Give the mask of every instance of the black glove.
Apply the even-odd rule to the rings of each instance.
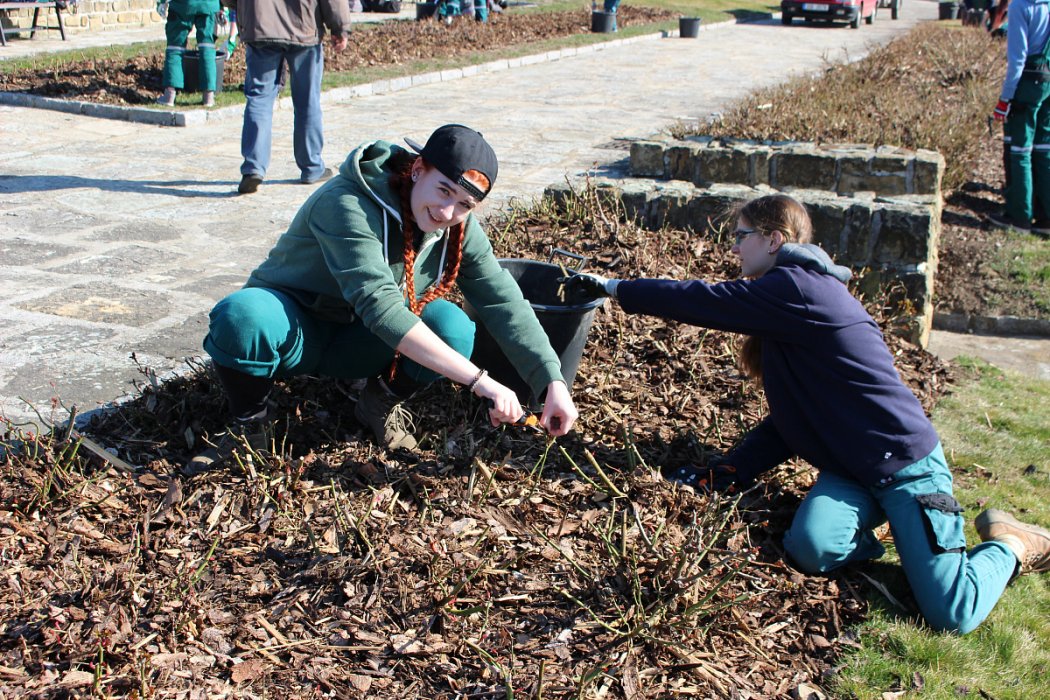
[[[564,285],[565,297],[575,301],[588,301],[608,297],[615,297],[615,287],[619,280],[611,280],[599,275],[587,273],[576,272],[567,277],[561,277],[557,280]]]
[[[713,458],[704,466],[688,465],[679,468],[666,476],[667,480],[677,483],[690,486],[699,491],[710,492],[719,491],[723,492],[734,493],[749,485],[739,483],[736,468],[719,458]]]

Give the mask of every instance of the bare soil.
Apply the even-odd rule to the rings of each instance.
[[[935,310],[944,313],[992,316],[1016,316],[1024,318],[1046,318],[1046,310],[1040,306],[1027,284],[1002,273],[991,263],[1014,245],[1007,233],[989,226],[985,217],[1003,207],[1003,174],[1002,143],[999,137],[988,136],[980,141],[970,177],[959,189],[946,195],[942,219],[942,229],[934,294]]]
[[[10,425],[0,444],[0,532],[6,584],[0,590],[0,698],[143,697],[415,698],[597,697],[809,697],[808,686],[827,686],[843,656],[858,645],[855,625],[865,616],[874,589],[855,569],[827,577],[802,576],[783,562],[779,540],[813,475],[807,467],[789,463],[737,501],[671,485],[659,471],[702,461],[728,447],[764,414],[760,394],[736,372],[732,336],[630,315],[611,305],[598,311],[575,386],[582,418],[575,433],[554,443],[518,428],[492,429],[474,398],[442,382],[409,402],[424,442],[416,454],[377,450],[353,418],[354,386],[306,377],[278,385],[278,420],[269,450],[241,451],[229,467],[187,478],[178,468],[224,421],[223,399],[206,370],[164,383],[143,382],[143,396],[92,422],[84,431],[138,469],[126,474],[61,433],[37,437]],[[536,258],[568,242],[612,274],[725,278],[737,273],[727,247],[682,231],[641,232],[592,204],[577,221],[536,214],[517,218],[497,243],[497,254]],[[902,375],[929,408],[951,378],[945,364],[916,348],[891,339]],[[908,586],[896,572],[866,569],[908,605]]]

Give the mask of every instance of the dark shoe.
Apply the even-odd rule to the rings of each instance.
[[[235,421],[223,432],[206,441],[211,446],[194,456],[181,471],[184,475],[191,476],[221,467],[238,451],[244,452],[261,450],[268,447],[272,436],[272,423],[265,418],[248,421]]]
[[[254,174],[248,174],[243,176],[238,187],[238,194],[248,194],[255,193],[263,181],[262,176]]]
[[[312,184],[326,181],[332,178],[335,173],[333,169],[327,166],[317,178],[309,179],[301,176],[300,182],[303,184]]]
[[[1036,220],[1030,228],[1031,233],[1044,238],[1050,238],[1050,221],[1044,220]]]
[[[1007,512],[995,509],[987,509],[976,518],[975,527],[982,541],[997,541],[1008,547],[1018,559],[1021,565],[1020,574],[1050,571],[1050,531],[1040,527],[1023,523],[1019,521]]]
[[[380,444],[389,449],[405,448],[411,450],[416,448],[417,443],[413,435],[415,427],[411,414],[403,407],[401,397],[391,391],[381,378],[370,378],[360,396],[355,408],[355,416],[361,423],[370,428]]]
[[[993,227],[1001,229],[1028,232],[1031,227],[1027,222],[1018,222],[1004,212],[994,212],[987,215],[987,220]]]

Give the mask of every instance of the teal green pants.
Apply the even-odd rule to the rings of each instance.
[[[197,48],[199,53],[198,68],[199,84],[201,91],[214,91],[216,86],[215,16],[210,13],[182,16],[170,8],[165,28],[167,43],[163,73],[163,86],[182,90],[185,85],[183,71],[182,58],[190,29],[196,27]]]
[[[1038,82],[1024,74],[1015,93],[1006,122],[1005,131],[1010,140],[1009,160],[1010,172],[1009,184],[1006,189],[1006,212],[1015,222],[1030,223],[1033,218],[1037,198],[1042,207],[1042,211],[1050,213],[1050,82]]]
[[[825,573],[854,562],[879,558],[885,551],[872,530],[888,520],[901,563],[921,613],[932,628],[964,634],[976,628],[992,610],[1019,564],[1007,546],[997,542],[985,542],[967,552],[960,507],[952,496],[952,479],[940,444],[927,457],[895,473],[889,483],[869,488],[854,480],[828,472],[822,472],[796,514],[784,541],[786,551],[801,570],[811,573]]]
[[[320,319],[282,292],[264,288],[244,288],[221,300],[211,312],[209,332],[204,341],[204,348],[217,364],[255,377],[280,378],[309,374],[346,379],[358,379],[378,376],[391,364],[395,351],[366,328],[362,322],[340,323]],[[461,308],[440,298],[424,306],[421,320],[452,348],[465,357],[472,354],[476,327]],[[433,382],[439,375],[403,357],[398,370],[417,383]]]

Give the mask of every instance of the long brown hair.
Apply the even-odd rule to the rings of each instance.
[[[797,200],[781,193],[757,198],[737,207],[733,212],[732,220],[743,219],[759,234],[768,237],[775,231],[780,231],[788,242],[810,243],[812,236],[812,224],[807,211]],[[762,380],[761,339],[754,336],[747,336],[742,341],[738,355],[738,363],[745,375],[757,382]]]
[[[422,298],[417,299],[415,288],[414,267],[417,252],[415,248],[415,222],[411,205],[411,196],[414,183],[412,173],[415,157],[410,157],[398,166],[390,181],[391,186],[400,197],[404,254],[405,295],[409,308],[415,315],[420,316],[425,306],[432,301],[445,296],[455,283],[461,265],[463,239],[465,235],[466,220],[449,228],[445,267],[439,282],[425,292]],[[488,177],[477,171],[468,170],[462,175],[485,192],[489,187]],[[388,372],[388,380],[392,380],[396,372],[397,352]],[[421,159],[424,169],[429,171],[433,166]]]

